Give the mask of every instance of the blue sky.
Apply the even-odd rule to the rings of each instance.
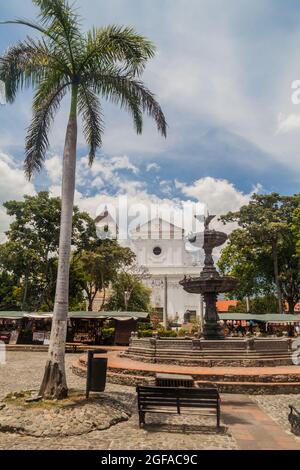
[[[102,195],[109,197],[128,191],[133,198],[168,200],[192,198],[208,204],[213,211],[233,210],[249,199],[253,190],[281,192],[287,194],[299,192],[300,172],[300,106],[291,103],[292,82],[300,78],[299,46],[300,42],[300,4],[297,0],[111,0],[76,0],[83,18],[83,28],[113,23],[131,25],[154,41],[158,50],[157,57],[149,64],[144,77],[145,82],[156,94],[166,114],[169,126],[169,135],[166,141],[157,135],[153,123],[146,121],[144,136],[135,136],[128,115],[109,105],[105,105],[106,129],[103,148],[98,157],[96,168],[92,172],[85,168],[86,149],[82,135],[79,136],[77,202],[93,213]],[[51,135],[51,146],[47,169],[30,184],[23,179],[21,164],[23,154],[25,130],[31,115],[31,93],[27,92],[18,98],[13,106],[0,106],[0,203],[8,197],[22,197],[23,193],[49,188],[55,193],[59,193],[60,164],[66,122],[68,99],[58,116]],[[0,5],[0,18],[33,17],[36,11],[30,0],[11,0]],[[30,31],[16,26],[0,26],[0,51],[4,51],[8,45],[22,39]],[[0,232],[8,221],[0,210]]]

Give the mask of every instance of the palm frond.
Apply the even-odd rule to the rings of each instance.
[[[142,111],[152,118],[156,123],[158,131],[165,137],[167,136],[167,123],[163,112],[153,93],[140,81],[133,78],[131,74],[124,74],[123,70],[116,67],[112,67],[105,72],[101,73],[97,73],[93,72],[92,76],[86,79],[95,93],[102,95],[106,99],[132,112],[136,129],[138,133],[142,133]]]
[[[6,98],[8,102],[13,102],[16,96],[17,91],[24,88],[35,85],[44,75],[46,66],[41,64],[46,57],[43,52],[28,44],[19,42],[15,45],[10,47],[0,59],[0,80],[4,81],[6,92]]]
[[[58,38],[53,35],[46,29],[43,26],[36,22],[26,19],[20,18],[18,18],[14,20],[0,21],[0,25],[10,25],[8,24],[26,26],[37,31],[45,36],[50,39],[59,46],[63,47],[62,43],[58,41]]]
[[[42,168],[46,152],[49,146],[48,134],[50,129],[51,124],[58,109],[61,101],[67,92],[67,87],[72,83],[63,81],[59,82],[59,77],[55,74],[51,75],[41,83],[35,96],[33,108],[33,116],[31,124],[28,129],[26,139],[25,172],[29,180],[35,172],[39,172]]]
[[[37,5],[40,9],[39,19],[48,32],[53,36],[64,42],[69,51],[72,64],[74,69],[76,68],[76,49],[80,47],[83,43],[80,28],[80,18],[66,0],[33,0],[33,3]]]
[[[47,69],[57,69],[71,77],[72,71],[69,66],[68,57],[63,54],[61,49],[57,47],[55,43],[53,44],[46,42],[44,38],[39,40],[35,40],[27,36],[26,40],[23,43],[29,47],[36,51],[37,56],[41,58],[41,65],[47,65]]]
[[[95,28],[87,34],[86,51],[84,55],[81,59],[82,69],[86,68],[97,60],[105,61],[108,63],[122,62],[127,69],[138,75],[142,73],[148,60],[154,57],[155,51],[155,47],[152,42],[142,36],[137,34],[133,28],[113,25],[103,28]]]
[[[137,133],[141,133],[143,128],[143,114],[146,113],[155,120],[159,132],[165,137],[167,132],[167,123],[161,108],[153,95],[138,78],[142,73],[148,60],[154,56],[155,48],[151,42],[128,27],[114,25],[99,29],[94,29],[84,37],[80,30],[80,19],[73,7],[67,0],[33,0],[34,4],[40,8],[38,22],[22,19],[5,22],[7,24],[17,24],[29,27],[41,34],[44,38],[36,40],[28,38],[23,42],[11,47],[0,60],[0,79],[5,82],[8,101],[13,101],[18,90],[28,86],[36,88],[33,110],[33,119],[27,131],[25,169],[28,178],[41,169],[49,146],[48,133],[55,114],[68,88],[72,88],[72,98],[78,93],[78,110],[82,117],[85,137],[90,147],[90,164],[95,157],[97,150],[101,146],[104,127],[100,103],[98,95],[121,106],[131,113]],[[77,111],[77,101],[72,99],[71,113]]]
[[[83,129],[86,140],[89,146],[89,162],[91,166],[96,155],[97,150],[102,147],[102,137],[104,130],[103,118],[100,104],[99,100],[97,96],[92,90],[85,86],[80,86],[79,91],[79,97],[78,101],[79,111],[82,117],[83,125]]]
[[[37,31],[49,39],[52,43],[56,45],[64,59],[64,61],[68,57],[74,71],[76,64],[75,52],[80,50],[80,47],[83,46],[83,41],[79,26],[77,15],[75,15],[68,3],[62,0],[33,0],[41,10],[39,17],[41,22],[40,23],[30,20],[22,18],[18,18],[14,20],[1,21],[0,24],[13,24],[26,26]],[[49,15],[46,14],[49,9]]]

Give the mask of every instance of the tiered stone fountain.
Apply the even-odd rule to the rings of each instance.
[[[210,223],[216,216],[208,216],[204,221],[205,228],[204,233],[195,234],[188,239],[190,243],[203,248],[205,253],[205,260],[204,267],[198,278],[186,277],[180,283],[187,292],[200,295],[203,295],[206,307],[205,320],[203,331],[204,338],[209,340],[220,339],[224,339],[224,333],[223,329],[219,323],[219,318],[216,305],[218,294],[229,292],[236,288],[238,283],[238,279],[227,276],[221,276],[218,272],[215,266],[212,254],[214,248],[221,246],[227,241],[227,235],[223,232],[212,230],[208,227]]]
[[[230,292],[238,286],[238,280],[233,277],[220,275],[215,267],[213,257],[213,249],[221,246],[227,241],[227,235],[221,231],[211,230],[209,226],[215,216],[207,216],[204,221],[204,232],[191,235],[188,242],[195,247],[205,250],[205,263],[199,277],[186,277],[179,283],[187,292],[199,295],[203,295],[206,306],[205,319],[203,330],[203,337],[169,338],[161,338],[155,333],[152,338],[139,338],[137,333],[132,334],[130,345],[127,351],[122,356],[145,362],[185,365],[197,365],[203,367],[225,366],[234,367],[255,367],[289,365],[293,364],[292,355],[292,340],[287,338],[225,338],[224,331],[221,325],[216,306],[218,295],[222,293]]]

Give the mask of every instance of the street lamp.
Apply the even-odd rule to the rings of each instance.
[[[126,290],[125,290],[124,294],[125,310],[126,312],[128,308],[128,304],[131,294],[131,292],[130,292]]]

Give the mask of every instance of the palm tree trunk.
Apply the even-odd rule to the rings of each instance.
[[[67,397],[68,393],[65,368],[65,349],[69,304],[69,278],[71,247],[72,225],[74,200],[76,164],[77,132],[77,107],[78,87],[73,84],[71,108],[66,136],[64,154],[62,184],[62,205],[59,248],[59,262],[57,278],[55,302],[53,319],[48,357],[43,380],[40,390],[40,395],[49,399],[62,399]]]

